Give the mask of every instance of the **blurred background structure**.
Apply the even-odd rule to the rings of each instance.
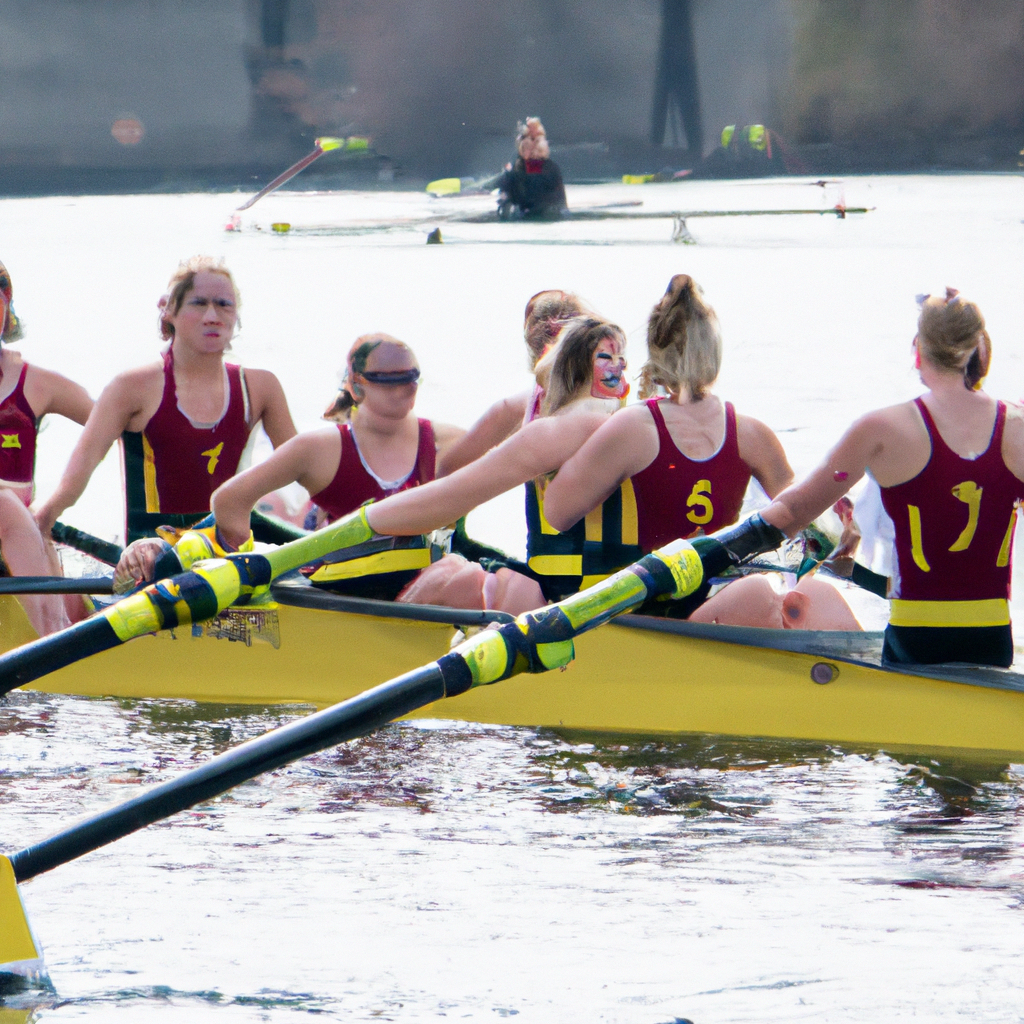
[[[1024,5],[1018,0],[591,0],[509,0],[499,5],[457,0],[0,0],[0,193],[243,186],[276,172],[312,148],[319,135],[366,135],[373,141],[370,156],[326,158],[315,166],[316,174],[413,183],[438,176],[494,173],[511,156],[516,122],[527,115],[540,115],[569,181],[692,166],[717,145],[723,126],[762,123],[785,141],[810,172],[941,168],[1015,169],[1024,140]]]

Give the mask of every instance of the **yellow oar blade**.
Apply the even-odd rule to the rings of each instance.
[[[344,138],[328,137],[317,138],[315,143],[317,148],[324,152],[328,152],[335,149],[341,148],[345,146],[345,142]]]
[[[45,976],[42,958],[31,932],[20,897],[12,865],[7,857],[0,856],[0,991],[3,991],[3,975],[14,975],[22,977],[31,983]]]
[[[447,178],[430,182],[426,187],[427,192],[437,196],[457,194],[461,191],[461,178]]]

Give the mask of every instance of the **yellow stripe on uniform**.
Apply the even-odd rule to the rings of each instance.
[[[891,599],[889,624],[906,627],[975,627],[1004,626],[1010,623],[1008,602],[1004,599],[994,599],[970,601],[918,601]]]
[[[142,440],[144,461],[143,468],[146,509],[147,513],[161,512],[156,479],[155,456],[152,448],[144,431],[142,432]]]
[[[534,555],[528,561],[529,567],[539,574],[547,576],[582,576],[582,555]]]
[[[638,514],[635,494],[631,479],[626,479],[621,486],[621,544],[635,546],[639,544],[638,535]]]
[[[431,564],[431,552],[426,547],[406,550],[389,550],[346,561],[329,563],[321,567],[312,575],[311,580],[316,583],[387,573],[423,569]]]

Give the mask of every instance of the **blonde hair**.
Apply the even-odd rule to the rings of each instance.
[[[13,288],[9,273],[3,263],[0,261],[0,293],[4,295],[6,309],[4,321],[0,323],[0,338],[5,342],[20,340],[23,336],[23,330],[22,323],[15,313],[12,302],[13,298]]]
[[[546,290],[537,293],[528,300],[524,315],[524,338],[530,355],[531,369],[535,370],[538,362],[553,344],[560,331],[569,320],[587,313],[589,308],[577,295],[560,290]]]
[[[920,298],[921,310],[918,321],[918,342],[922,356],[937,367],[961,373],[968,390],[977,390],[988,372],[991,360],[991,341],[987,332],[984,319],[977,305],[960,297],[957,290],[947,287],[945,297],[927,296]]]
[[[721,366],[722,342],[720,326],[714,309],[705,302],[700,288],[688,274],[674,275],[664,295],[651,312],[648,324],[648,358],[641,371],[639,394],[642,399],[654,396],[659,386],[664,388],[671,394],[679,394],[685,389],[694,402],[702,399],[717,378]]]
[[[240,309],[241,297],[232,275],[223,260],[218,260],[213,257],[204,255],[196,255],[180,263],[176,271],[168,283],[168,291],[159,303],[160,313],[159,323],[161,337],[165,340],[172,340],[174,336],[174,327],[169,318],[178,314],[188,293],[193,289],[196,276],[204,272],[218,274],[228,279],[234,293],[236,310]]]
[[[626,344],[625,335],[617,325],[594,315],[574,318],[560,332],[550,369],[550,376],[542,404],[542,415],[551,415],[585,393],[588,395],[593,378],[594,354],[602,340],[609,337],[618,340],[624,349]]]
[[[517,152],[523,159],[535,159],[546,160],[550,155],[550,148],[546,136],[546,130],[538,117],[527,117],[518,127],[516,142]]]
[[[349,350],[346,360],[346,369],[338,392],[335,398],[322,415],[323,419],[336,422],[343,422],[351,419],[352,413],[362,399],[362,386],[354,379],[365,372],[370,355],[380,346],[395,347],[408,352],[415,363],[415,356],[411,348],[405,343],[385,333],[377,332],[358,337]]]

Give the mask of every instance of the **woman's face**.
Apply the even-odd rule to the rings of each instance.
[[[191,290],[186,293],[178,312],[164,317],[174,328],[175,341],[183,344],[197,352],[223,352],[230,344],[237,320],[236,295],[231,281],[224,275],[207,271],[202,271],[196,274]]]
[[[353,381],[363,394],[358,403],[383,417],[403,419],[413,410],[418,389],[418,364],[411,351],[398,345],[381,344],[374,349],[367,358],[364,373],[353,373]],[[417,379],[409,380],[415,374]]]
[[[626,362],[622,342],[615,336],[605,336],[599,343],[593,358],[593,376],[591,392],[593,397],[623,399],[628,393],[630,384],[625,380]]]

